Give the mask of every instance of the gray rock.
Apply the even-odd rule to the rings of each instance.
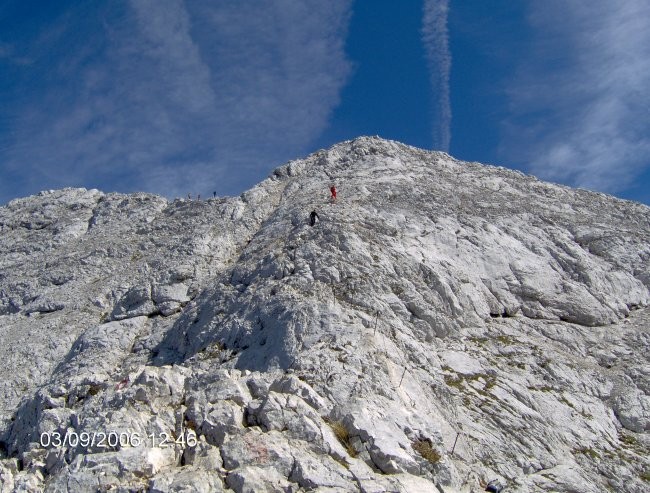
[[[646,491],[649,449],[650,208],[603,195],[549,184],[510,170],[457,161],[449,156],[375,138],[359,138],[280,167],[267,179],[239,197],[201,201],[173,200],[146,194],[105,194],[95,190],[65,189],[16,200],[0,208],[0,483],[2,491],[342,491],[472,492],[496,477],[513,492]],[[310,228],[307,216],[333,179],[341,192],[339,202],[319,209],[321,222]],[[108,446],[96,438],[112,432],[126,441]]]
[[[202,421],[200,428],[201,435],[205,437],[206,441],[210,444],[218,447],[222,445],[228,436],[231,436],[243,431],[244,413],[240,406],[230,401],[219,401],[215,407],[211,409]]]
[[[157,304],[168,302],[175,302],[181,304],[189,302],[190,300],[187,294],[188,292],[188,286],[182,282],[169,285],[157,285],[152,288],[152,300]]]
[[[279,492],[288,493],[292,492],[296,488],[286,478],[273,469],[267,469],[251,466],[245,466],[229,473],[226,479],[226,483],[228,487],[237,493],[275,493]]]
[[[179,470],[174,470],[160,474],[150,483],[147,491],[151,493],[218,493],[225,490],[219,474],[213,471],[201,469],[184,467]]]
[[[295,466],[289,478],[291,481],[308,490],[323,488],[339,489],[343,492],[347,488],[354,479],[352,475],[344,466],[332,459],[326,457],[322,459],[318,459],[308,456],[296,457]]]
[[[638,433],[642,433],[650,431],[650,396],[646,395],[639,391],[631,391],[617,396],[614,403],[614,410],[623,427],[627,429]]]
[[[317,392],[306,383],[300,380],[295,376],[291,375],[277,380],[272,383],[269,389],[271,391],[288,394],[293,394],[298,396],[313,408],[317,410],[325,408],[326,404],[322,397],[319,396]]]
[[[150,286],[136,286],[128,290],[122,295],[111,313],[111,319],[118,320],[142,316],[147,316],[155,313],[156,309],[154,303],[151,298],[151,290]]]

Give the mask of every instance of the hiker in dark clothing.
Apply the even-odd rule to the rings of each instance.
[[[314,226],[317,219],[320,223],[320,219],[316,211],[314,209],[310,214],[310,226]]]
[[[504,488],[504,486],[497,480],[493,480],[488,483],[486,488],[485,491],[491,493],[501,493],[501,492]]]

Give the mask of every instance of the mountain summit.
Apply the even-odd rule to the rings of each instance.
[[[64,189],[13,201],[0,209],[0,441],[0,481],[3,491],[180,491],[465,492],[491,491],[520,492],[645,492],[650,485],[650,208],[602,194],[553,185],[512,170],[458,161],[443,153],[420,150],[395,142],[364,136],[276,168],[270,177],[239,197],[172,201],[150,194],[106,194],[96,190]]]

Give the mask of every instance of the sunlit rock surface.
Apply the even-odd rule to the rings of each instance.
[[[477,164],[375,138],[360,138],[279,167],[267,180],[236,198],[173,201],[147,194],[120,195],[77,189],[51,191],[11,202],[0,209],[0,481],[1,491],[178,491],[477,492],[496,479],[511,492],[646,492],[650,486],[650,208],[600,194],[552,185],[514,171]],[[336,204],[329,200],[329,186],[339,189]],[[312,209],[321,217],[313,228],[308,223]]]

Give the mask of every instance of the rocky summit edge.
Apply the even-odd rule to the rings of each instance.
[[[122,194],[67,188],[12,201],[0,209],[0,484],[2,491],[299,492],[476,492],[503,486],[503,492],[646,492],[650,486],[650,208],[606,195],[549,184],[512,170],[456,160],[446,154],[417,149],[392,141],[364,136],[279,167],[271,176],[239,197],[172,201],[148,193]],[[338,188],[335,202],[330,197],[330,186]],[[310,226],[310,211],[319,218]]]

